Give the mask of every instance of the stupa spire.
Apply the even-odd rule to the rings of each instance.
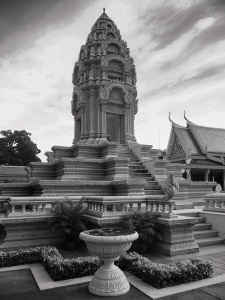
[[[75,117],[75,137],[74,142],[81,142],[98,144],[107,140],[107,136],[111,135],[111,140],[123,144],[129,141],[136,141],[134,134],[134,115],[137,111],[136,71],[135,66],[126,42],[122,38],[118,28],[105,12],[105,8],[103,8],[103,12],[92,27],[85,44],[81,47],[79,57],[74,67],[73,76],[74,91],[72,105],[72,112]]]

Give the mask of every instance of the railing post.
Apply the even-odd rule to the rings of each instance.
[[[34,203],[32,206],[32,212],[35,213],[36,211],[36,205]]]
[[[25,214],[26,212],[26,204],[22,204],[22,214]]]
[[[112,212],[115,213],[116,213],[116,205],[114,203],[112,207]]]
[[[15,205],[13,203],[11,207],[13,207],[11,209],[11,213],[14,214],[15,214]]]
[[[141,203],[138,203],[138,211],[141,211]]]

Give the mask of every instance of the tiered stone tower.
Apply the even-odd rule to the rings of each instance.
[[[78,60],[74,66],[73,77],[73,81],[74,87],[72,105],[72,111],[75,121],[75,131],[74,144],[99,144],[108,140],[123,144],[136,141],[134,134],[134,116],[137,112],[137,107],[136,74],[135,67],[126,42],[122,40],[120,33],[113,21],[107,15],[104,10],[102,15],[98,19],[92,28],[90,33],[87,38],[86,44],[81,47]]]

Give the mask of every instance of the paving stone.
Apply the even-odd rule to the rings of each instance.
[[[213,267],[213,271],[216,273],[223,274],[225,273],[224,269],[223,269],[216,267],[214,269]]]
[[[201,288],[201,291],[203,291],[217,298],[218,299],[225,300],[225,283],[221,283],[221,284],[212,285],[207,287]]]
[[[219,299],[215,297],[211,295],[210,295],[205,292],[198,289],[199,290],[194,290],[177,294],[160,298],[157,298],[157,300],[217,300]],[[224,299],[223,297],[222,299]]]
[[[54,290],[45,290],[43,291],[34,292],[19,294],[21,295],[17,295],[1,298],[1,300],[63,300],[67,298],[63,298],[59,299],[57,295],[54,292]],[[75,297],[74,300],[76,300]],[[81,299],[84,300],[86,299]]]
[[[65,300],[108,300],[112,299],[117,300],[132,300],[130,299],[137,300],[150,300],[150,298],[131,285],[131,288],[129,292],[123,295],[115,297],[111,296],[96,296],[90,293],[88,289],[88,283],[83,283],[85,284],[74,285],[72,286],[62,287],[54,289],[55,292],[58,297],[58,299]]]
[[[218,268],[216,267],[223,269],[225,268],[225,266],[218,262],[214,262],[212,263],[214,268],[215,267]]]
[[[222,262],[223,260],[223,258],[215,257],[214,257],[210,260],[213,262]]]
[[[8,297],[16,295],[23,294],[28,292],[39,291],[39,289],[34,278],[32,273],[30,269],[24,269],[20,270],[16,270],[12,271],[0,272],[0,299],[1,299],[7,296]]]

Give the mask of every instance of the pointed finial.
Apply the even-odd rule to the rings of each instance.
[[[186,115],[186,111],[184,109],[184,119],[187,120]]]
[[[103,13],[105,13],[105,8],[103,8]]]
[[[171,113],[169,111],[169,121],[173,123],[171,119]]]

